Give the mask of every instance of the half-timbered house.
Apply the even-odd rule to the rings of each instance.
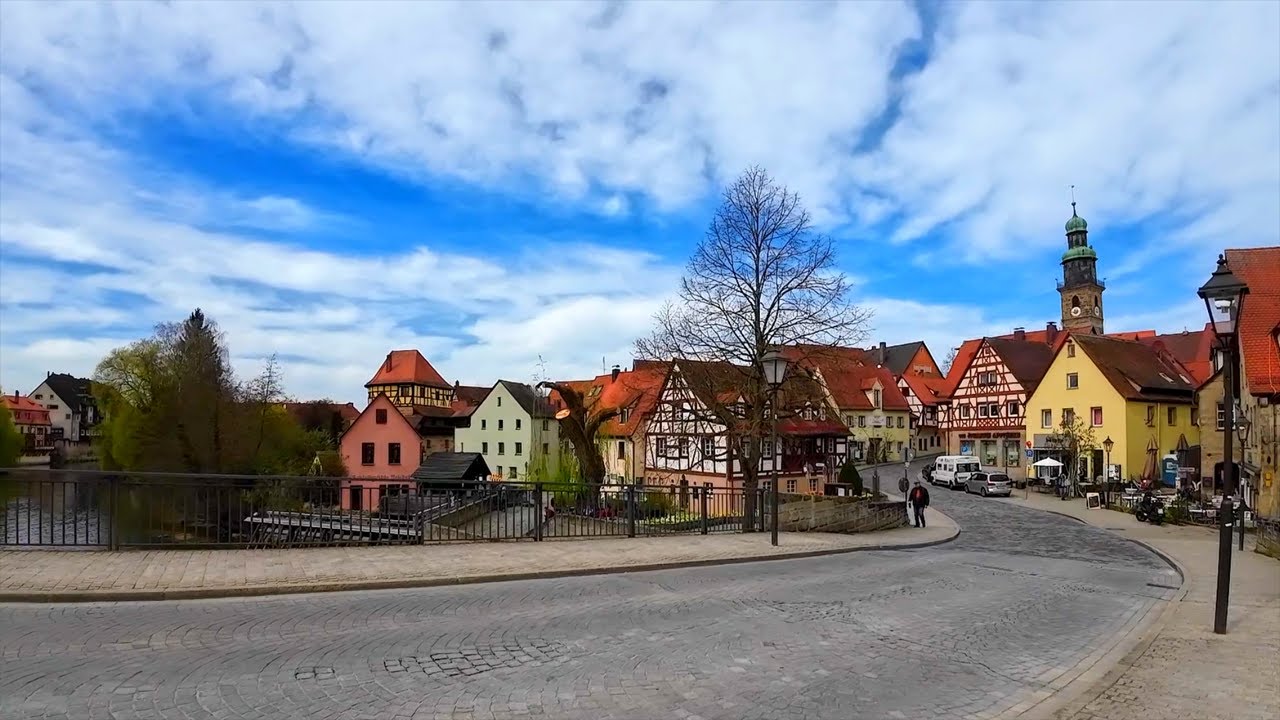
[[[1025,479],[1024,449],[1026,440],[1025,404],[1045,374],[1053,357],[1053,348],[1043,342],[1023,339],[984,338],[977,342],[965,366],[951,368],[955,375],[950,385],[942,422],[950,454],[975,455],[984,466],[1001,469],[1015,479]]]
[[[745,386],[758,381],[749,368],[717,362],[673,361],[646,429],[646,483],[742,489],[743,481],[741,446],[749,437],[768,437],[769,427],[748,428]],[[848,430],[829,401],[820,380],[804,369],[792,367],[778,393],[778,444],[763,440],[758,470],[762,487],[768,487],[776,461],[781,492],[821,493],[825,482],[833,481],[846,457]]]

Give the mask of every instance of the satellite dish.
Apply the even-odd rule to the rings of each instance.
[[[568,408],[560,410],[556,413],[554,417],[558,420],[562,420],[569,417],[571,412]]]

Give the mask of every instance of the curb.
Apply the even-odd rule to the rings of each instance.
[[[1073,717],[1114,685],[1150,647],[1168,625],[1179,605],[1190,591],[1187,571],[1176,559],[1146,542],[1099,527],[1072,515],[1042,508],[1028,508],[1074,520],[1140,546],[1157,556],[1179,575],[1179,587],[1165,600],[1162,607],[1154,603],[1131,625],[1132,629],[1119,637],[1109,650],[1056,690],[1043,695],[1037,700],[1025,703],[997,716],[1002,719],[1022,718],[1029,720],[1065,719]],[[1104,665],[1105,669],[1099,672],[1099,665]],[[1117,658],[1109,662],[1107,658]]]
[[[945,544],[959,537],[962,529],[957,525],[953,534],[945,538],[920,542],[889,545],[877,545],[805,551],[790,553],[645,564],[622,567],[602,567],[517,573],[432,578],[309,583],[209,588],[88,591],[50,591],[44,592],[0,591],[0,604],[92,603],[97,602],[140,602],[276,596],[302,594],[444,587],[489,583],[620,574],[772,561],[802,559],[869,551],[912,550]]]

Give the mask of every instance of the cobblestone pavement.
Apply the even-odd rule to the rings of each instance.
[[[160,603],[0,606],[0,718],[407,718],[473,720],[523,717],[711,720],[984,718],[1013,707],[1056,681],[1113,634],[1169,596],[1177,577],[1154,555],[1103,531],[1052,515],[937,489],[935,504],[958,521],[964,533],[952,543],[938,547],[641,573],[410,590]]]

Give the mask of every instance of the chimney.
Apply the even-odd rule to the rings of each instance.
[[[611,382],[616,382],[619,376],[620,372],[620,366],[616,364],[612,367],[611,374]]]
[[[52,373],[51,371],[47,371],[46,374],[46,378],[47,378],[51,377]]]
[[[878,365],[884,366],[886,360],[886,353],[887,347],[885,342],[881,341],[879,344],[878,353]]]
[[[1054,346],[1059,330],[1056,323],[1051,321],[1046,323],[1045,338],[1046,344]]]
[[[388,352],[384,365],[384,369],[389,372],[392,368],[392,352]]]
[[[1013,336],[1015,340],[1020,341],[1026,341],[1026,334],[1025,329],[1021,327],[1014,328]]]

